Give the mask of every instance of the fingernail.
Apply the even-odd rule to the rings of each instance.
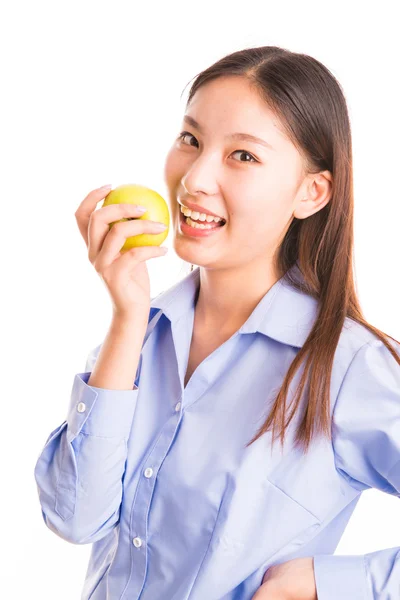
[[[137,206],[136,208],[138,212],[143,212],[143,213],[147,211],[147,208],[142,206]]]
[[[105,185],[98,189],[103,190],[110,189],[112,186],[112,184],[109,184]]]

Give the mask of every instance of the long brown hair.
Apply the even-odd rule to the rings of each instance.
[[[240,50],[226,56],[195,76],[187,101],[187,107],[200,86],[221,76],[238,76],[246,79],[281,121],[289,137],[303,156],[306,170],[312,174],[328,169],[333,176],[331,199],[322,209],[305,219],[293,219],[275,256],[276,271],[287,275],[291,286],[318,299],[319,312],[309,336],[291,364],[266,421],[246,447],[250,445],[272,427],[272,445],[277,429],[283,447],[286,430],[300,404],[304,388],[308,389],[306,409],[297,429],[294,443],[305,455],[314,436],[321,433],[331,440],[330,397],[330,381],[335,352],[346,316],[365,327],[383,342],[400,366],[400,358],[385,337],[400,343],[394,338],[368,323],[363,316],[355,286],[353,271],[353,170],[351,128],[345,97],[340,84],[329,70],[313,57],[274,46],[264,46]],[[286,401],[290,383],[304,359],[306,364],[293,402],[293,408],[286,422]],[[295,262],[299,268],[305,283],[300,283],[287,273]]]

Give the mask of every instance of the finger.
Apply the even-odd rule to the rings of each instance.
[[[158,246],[143,246],[132,248],[132,249],[121,254],[121,255],[114,263],[115,273],[119,275],[124,275],[128,274],[135,269],[138,263],[161,256],[165,256],[167,248]]]
[[[120,203],[118,204],[111,204],[94,211],[90,218],[88,228],[88,253],[90,262],[94,263],[97,257],[102,250],[105,242],[108,238],[108,233],[113,231],[112,237],[119,231],[120,233],[121,223],[138,222],[143,213],[138,210],[138,205],[129,203]],[[126,237],[142,232],[140,229],[128,230]],[[139,223],[149,223],[149,219],[141,219]],[[118,251],[122,246],[125,240],[121,237],[122,241]],[[111,257],[110,263],[114,259],[117,252]],[[130,219],[124,222],[123,219]],[[110,228],[111,223],[115,224]]]
[[[88,227],[90,218],[98,203],[107,196],[111,189],[111,185],[107,185],[93,190],[83,199],[75,213],[75,217],[81,234],[85,241],[86,245],[88,245]]]
[[[106,235],[100,250],[95,258],[96,266],[97,270],[107,268],[110,264],[114,262],[125,242],[127,238],[144,233],[153,234],[157,234],[161,233],[155,222],[145,219],[137,219],[130,221],[122,221],[115,223]],[[91,244],[92,237],[89,233],[89,244]],[[89,229],[92,228],[92,218]],[[89,246],[89,255],[91,252],[91,246]],[[94,223],[93,227],[97,227]],[[96,240],[93,244],[97,244]]]

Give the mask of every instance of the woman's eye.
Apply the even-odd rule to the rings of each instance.
[[[184,131],[185,132],[180,133],[179,137],[178,135],[178,140],[184,140],[182,139],[186,137],[186,136],[190,136],[194,139],[196,139],[193,135],[189,133]]]
[[[239,153],[244,154],[246,154],[249,158],[250,156],[250,160],[240,161],[238,162],[259,162],[255,157],[246,151],[244,150],[237,150],[231,154]],[[187,136],[192,137],[197,142],[196,138],[191,134],[188,132],[184,131],[178,136],[178,140],[183,140]],[[189,145],[191,145],[190,142]]]
[[[238,150],[233,153],[233,154],[238,153],[244,154],[251,158],[249,159],[251,160],[239,161],[240,162],[258,162],[251,154],[244,150]]]

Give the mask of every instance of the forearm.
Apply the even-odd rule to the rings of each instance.
[[[126,318],[114,316],[107,334],[105,338],[87,384],[95,387],[113,390],[132,390],[139,362],[142,346],[148,323],[148,313],[139,312]]]

